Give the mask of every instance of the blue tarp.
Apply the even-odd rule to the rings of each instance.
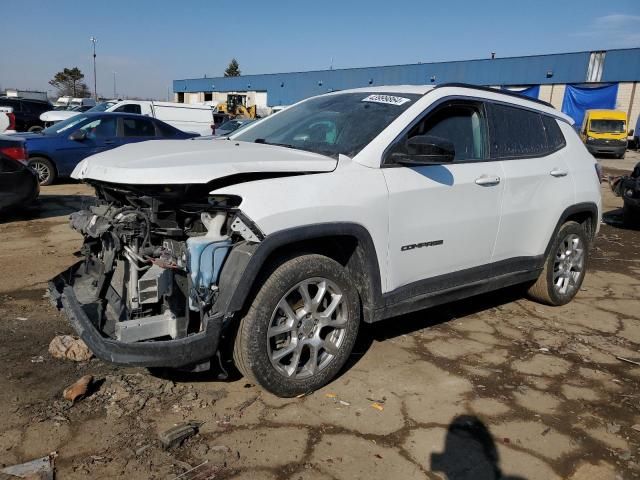
[[[567,85],[565,91],[562,107],[562,111],[571,117],[575,120],[575,129],[581,129],[585,111],[591,109],[615,109],[618,89],[618,83],[597,87],[581,87],[573,85]]]
[[[539,97],[540,85],[536,85],[521,89],[515,89],[511,88],[503,87],[504,90],[508,90],[528,97],[538,99]]]

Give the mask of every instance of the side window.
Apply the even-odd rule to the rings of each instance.
[[[529,157],[539,155],[544,155],[548,154],[547,140],[541,114],[520,108],[497,104],[492,104],[490,118],[491,158],[508,158]]]
[[[156,136],[154,124],[150,119],[142,118],[123,118],[123,137],[152,137]]]
[[[159,136],[164,137],[172,137],[176,134],[174,128],[162,122],[155,122],[155,124],[159,133]]]
[[[142,113],[140,105],[136,104],[126,104],[119,107],[114,110],[116,112],[130,113],[135,114],[140,114]]]
[[[81,130],[85,131],[88,139],[111,138],[116,136],[117,128],[117,119],[113,117],[108,118],[102,118],[92,121],[81,127]]]
[[[460,102],[446,104],[427,114],[425,118],[415,125],[401,141],[394,147],[393,152],[399,152],[411,155],[406,143],[413,137],[420,136],[425,138],[427,142],[430,136],[434,143],[451,145],[454,150],[454,162],[476,161],[485,159],[486,123],[482,103]]]
[[[558,124],[556,119],[547,115],[543,115],[542,119],[546,134],[548,146],[550,152],[558,150],[562,148],[566,145],[566,141]]]

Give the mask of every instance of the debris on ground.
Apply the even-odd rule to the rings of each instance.
[[[616,356],[617,359],[625,362],[639,366],[640,366],[640,361],[637,361],[622,357],[618,356]]]
[[[49,346],[49,352],[54,358],[61,359],[68,359],[80,362],[89,360],[93,357],[93,353],[89,349],[82,339],[68,335],[57,335],[51,342]]]
[[[13,477],[34,480],[54,480],[54,460],[57,455],[57,452],[52,452],[47,456],[21,464],[7,467],[0,470],[3,479],[5,474]]]
[[[67,400],[73,403],[77,400],[85,396],[91,383],[93,379],[93,375],[85,375],[63,391],[63,397]]]
[[[371,405],[371,407],[379,411],[383,411],[384,409],[383,405],[377,402],[373,402]]]
[[[197,433],[202,423],[196,422],[186,422],[177,425],[169,429],[164,431],[159,434],[159,439],[165,449],[169,449],[175,446],[180,445],[183,441]]]

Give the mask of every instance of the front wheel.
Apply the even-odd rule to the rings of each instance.
[[[528,291],[529,296],[542,303],[555,306],[563,305],[571,301],[580,289],[585,275],[587,266],[589,241],[584,228],[576,222],[570,221],[562,225],[557,233],[550,250],[545,260],[544,268],[536,282]]]
[[[42,131],[43,129],[43,127],[41,126],[33,126],[28,129],[28,132],[32,133],[36,133]]]
[[[296,257],[283,263],[273,271],[259,290],[249,310],[240,323],[235,342],[233,355],[236,366],[244,375],[275,395],[289,397],[319,389],[331,380],[343,366],[351,352],[357,335],[360,318],[360,303],[358,293],[345,269],[335,261],[322,255],[310,254]]]

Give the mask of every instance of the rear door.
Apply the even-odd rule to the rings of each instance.
[[[491,145],[490,158],[501,162],[505,181],[500,230],[496,244],[494,261],[505,260],[518,261],[525,270],[540,260],[558,220],[566,207],[574,203],[575,194],[573,181],[566,159],[566,142],[555,118],[523,107],[493,103],[488,105]]]
[[[484,102],[455,99],[445,101],[432,108],[390,148],[382,170],[389,189],[389,286],[391,290],[421,281],[417,291],[441,290],[487,277],[497,234],[503,191],[501,163],[488,157],[488,130]],[[389,159],[397,149],[402,150],[408,139],[416,135],[434,137],[452,143],[455,149],[455,157],[452,163],[411,167],[395,164]]]

